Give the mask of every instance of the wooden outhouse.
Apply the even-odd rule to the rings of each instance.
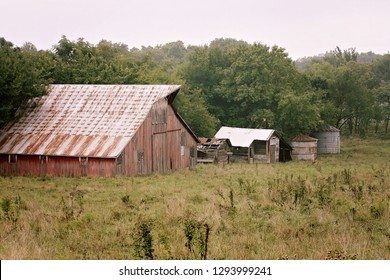
[[[41,97],[21,118],[5,126],[0,132],[0,174],[64,176],[107,176],[145,174],[156,172],[167,172],[180,168],[194,167],[196,163],[198,139],[176,111],[172,103],[180,89],[180,85],[51,85],[46,96]]]
[[[276,130],[270,129],[262,129],[240,128],[223,126],[215,135],[214,137],[218,139],[229,139],[232,145],[232,161],[243,161],[251,163],[271,163],[291,160],[291,152],[292,148],[279,134]]]

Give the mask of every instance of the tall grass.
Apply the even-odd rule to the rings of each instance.
[[[293,162],[264,165],[235,164],[222,166],[212,165],[199,165],[195,170],[180,170],[171,174],[114,178],[0,177],[0,259],[272,259],[390,259],[390,184],[389,173],[390,142],[385,140],[352,139],[343,139],[341,155],[321,155],[316,162]]]

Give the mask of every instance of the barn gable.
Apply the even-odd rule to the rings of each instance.
[[[99,175],[108,176],[118,174],[132,174],[123,169],[127,166],[123,163],[125,150],[129,146],[141,127],[145,126],[150,130],[150,134],[156,133],[159,127],[162,134],[168,125],[159,124],[156,120],[168,122],[168,106],[171,113],[171,123],[175,118],[175,124],[180,126],[179,130],[184,133],[196,144],[196,137],[174,109],[171,104],[180,89],[180,85],[51,85],[47,95],[35,101],[37,103],[17,121],[6,126],[0,136],[0,172],[9,174],[10,167],[5,165],[14,163],[14,159],[19,158],[18,165],[11,173],[40,175],[46,172],[53,175]],[[46,165],[51,172],[43,170],[35,164]],[[20,162],[23,157],[29,157],[29,164]],[[148,169],[143,173],[149,173],[155,170]],[[54,159],[58,160],[54,167]],[[150,121],[150,126],[144,123]]]

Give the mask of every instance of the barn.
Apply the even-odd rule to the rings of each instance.
[[[317,147],[318,151],[318,154],[328,154],[326,153],[335,154],[340,153],[340,130],[332,126],[328,125],[326,125],[326,126],[319,129],[316,129],[312,134],[312,136],[318,139]]]
[[[267,163],[282,162],[291,160],[291,154],[292,148],[280,135],[276,130],[270,129],[261,129],[241,128],[222,126],[214,137],[218,139],[229,139],[232,145],[232,161],[238,162],[242,161],[252,163]]]
[[[291,141],[291,145],[293,149],[292,152],[292,159],[295,160],[308,160],[315,161],[317,158],[317,139],[309,136],[307,135],[302,135],[302,134],[294,137]]]
[[[0,174],[21,175],[76,176],[106,176],[162,173],[177,169],[195,167],[197,160],[197,147],[198,139],[176,111],[172,104],[180,89],[180,85],[49,85],[48,94],[38,99],[29,101],[31,105],[16,122],[7,124],[0,132]]]

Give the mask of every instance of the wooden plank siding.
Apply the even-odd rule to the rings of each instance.
[[[173,107],[169,104],[167,98],[162,98],[154,104],[140,127],[130,141],[116,158],[94,157],[56,156],[34,155],[14,155],[0,154],[0,174],[4,174],[28,176],[28,175],[41,176],[45,175],[52,176],[107,176],[124,175],[128,176],[137,174],[164,173],[181,168],[194,167],[196,164],[197,158],[196,152],[197,140],[183,121],[177,114]],[[15,158],[17,162],[12,162]]]
[[[115,175],[115,159],[97,158],[62,157],[56,156],[19,155],[16,155],[16,162],[10,162],[10,155],[0,155],[0,174],[16,175],[23,176],[100,176],[111,176]]]
[[[143,123],[123,152],[123,175],[148,174],[155,172],[159,173],[163,173],[175,170],[181,168],[194,167],[196,163],[196,148],[197,142],[177,115],[173,108],[168,103],[166,99],[162,99],[155,104]]]

